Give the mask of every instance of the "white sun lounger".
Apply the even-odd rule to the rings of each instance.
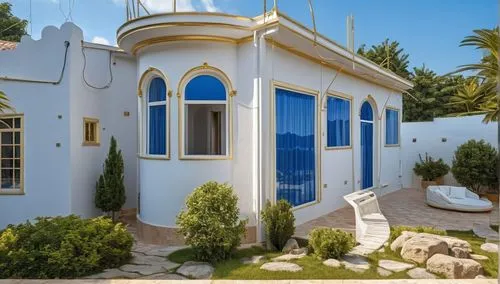
[[[476,194],[464,187],[444,186],[429,186],[426,191],[426,200],[427,204],[433,207],[450,210],[469,212],[484,212],[491,211],[493,207],[492,202],[485,198],[481,198]]]
[[[354,249],[354,253],[366,255],[382,247],[389,238],[390,232],[390,228],[387,220],[381,212],[378,203],[376,195],[371,191],[358,191],[342,197],[354,208],[356,225],[356,240],[360,245]]]

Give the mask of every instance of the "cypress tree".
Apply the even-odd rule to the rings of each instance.
[[[95,206],[105,212],[111,212],[112,214],[113,221],[115,221],[115,213],[121,209],[126,200],[124,182],[124,164],[121,150],[117,150],[117,143],[115,138],[111,136],[111,141],[108,155],[105,161],[103,172],[96,183]]]

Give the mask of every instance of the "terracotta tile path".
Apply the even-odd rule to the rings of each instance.
[[[472,230],[474,223],[499,224],[499,213],[498,204],[494,204],[494,210],[489,213],[468,213],[444,210],[431,207],[425,204],[424,197],[424,191],[415,189],[404,189],[387,194],[379,198],[379,205],[383,213],[391,226],[401,225],[416,226],[420,225],[452,230]],[[354,233],[355,229],[354,211],[346,202],[346,207],[337,210],[298,226],[296,229],[296,235],[302,237],[306,237],[309,231],[316,227],[326,227],[339,228]]]

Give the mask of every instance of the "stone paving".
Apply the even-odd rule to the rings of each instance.
[[[492,212],[484,213],[469,213],[444,210],[431,207],[425,203],[425,191],[417,189],[403,189],[385,195],[378,198],[379,205],[382,212],[389,222],[390,226],[404,225],[411,226],[429,226],[449,230],[472,230],[474,223],[490,225],[499,223],[499,215],[498,204],[494,204]],[[301,237],[306,237],[311,229],[318,227],[329,227],[342,229],[355,234],[355,220],[353,208],[346,203],[345,207],[329,213],[318,218],[297,226],[295,235]]]

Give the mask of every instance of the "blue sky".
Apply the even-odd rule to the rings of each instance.
[[[343,45],[346,41],[345,28],[346,15],[353,14],[355,18],[356,48],[364,43],[368,46],[379,43],[386,38],[399,41],[401,46],[410,54],[410,67],[425,65],[440,74],[448,73],[459,65],[478,61],[482,54],[469,47],[459,47],[459,42],[466,36],[472,33],[473,29],[494,27],[498,22],[498,0],[420,0],[416,1],[402,0],[313,0],[318,31]],[[33,38],[38,39],[44,26],[51,25],[60,26],[68,16],[68,3],[75,2],[70,17],[84,30],[85,40],[115,44],[115,31],[125,20],[124,0],[31,0],[32,8]],[[263,8],[262,1],[254,0],[177,0],[179,9],[205,11],[218,11],[249,16],[259,15]],[[306,0],[278,0],[278,7],[287,14],[308,26],[313,25]],[[29,0],[6,0],[13,4],[13,11],[16,16],[23,18],[29,18]],[[151,11],[163,11],[171,7],[170,0],[143,0]],[[272,6],[272,0],[268,0],[268,7]]]

